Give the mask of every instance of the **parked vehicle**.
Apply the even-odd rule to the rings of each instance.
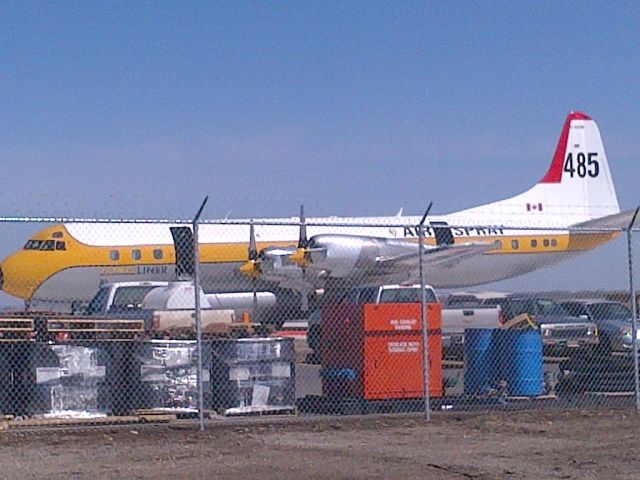
[[[461,354],[463,345],[465,328],[498,328],[502,321],[501,310],[500,306],[478,305],[471,307],[460,306],[450,307],[445,304],[442,313],[442,345],[444,354],[448,356]],[[383,286],[360,287],[352,289],[346,292],[340,301],[353,304],[421,303],[420,285],[381,285]],[[312,312],[309,318],[307,336],[309,348],[319,352],[322,333],[322,310],[318,308]],[[438,303],[439,299],[434,289],[430,286],[425,286],[426,303]]]
[[[73,310],[73,315],[106,316],[115,316],[152,321],[153,311],[173,310],[177,309],[176,302],[183,305],[182,309],[193,309],[194,297],[192,283],[188,281],[177,282],[155,281],[133,281],[129,282],[114,282],[103,284],[86,307],[76,305]],[[241,319],[244,312],[248,311],[253,309],[253,292],[219,292],[203,294],[201,298],[202,308],[206,310],[231,310],[237,319]],[[267,324],[279,329],[284,320],[276,303],[276,295],[271,292],[261,291],[256,293],[257,311],[251,316],[254,321]],[[171,296],[171,305],[166,304]],[[172,312],[171,317],[175,318],[176,314]],[[215,315],[207,312],[208,317]],[[184,290],[186,286],[192,290]],[[185,303],[190,306],[184,308]]]
[[[443,304],[442,318],[443,352],[445,356],[458,358],[462,357],[464,344],[464,333],[466,328],[500,328],[504,323],[505,318],[501,306],[485,304],[472,294],[457,293],[448,295]]]
[[[103,315],[107,314],[133,312],[142,308],[142,304],[147,294],[158,287],[166,287],[169,282],[159,281],[137,281],[133,282],[116,282],[103,284],[86,307],[75,305],[72,313],[77,315],[81,314],[90,315]]]
[[[596,324],[599,330],[600,336],[600,350],[605,353],[611,353],[614,351],[619,351],[628,352],[632,351],[632,314],[627,306],[619,302],[600,299],[572,299],[558,302],[569,314],[590,320]],[[640,330],[637,334],[637,339],[640,340]]]
[[[552,299],[533,295],[505,294],[501,296],[486,297],[481,300],[483,305],[498,305],[502,307],[506,324],[514,318],[524,314],[528,314],[540,330],[545,353],[550,354],[570,354],[574,352],[589,352],[598,346],[600,340],[596,323],[589,319],[568,314],[563,308]]]

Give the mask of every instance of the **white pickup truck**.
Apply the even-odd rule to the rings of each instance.
[[[135,281],[131,282],[116,282],[103,284],[85,309],[76,308],[73,313],[77,315],[116,317],[145,320],[146,329],[165,329],[187,327],[193,324],[193,313],[195,298],[193,283],[189,281],[166,282],[158,281]],[[253,292],[206,293],[202,292],[200,296],[203,326],[219,324],[229,324],[242,320],[242,313],[253,308]],[[272,292],[256,292],[256,302],[258,307],[267,307],[275,304],[276,298]]]
[[[176,289],[175,287],[182,288],[186,285],[192,285],[188,282],[140,281],[106,283],[100,288],[86,308],[82,309],[77,309],[73,312],[94,315],[100,315],[118,313],[143,309],[152,309],[167,308],[167,306],[157,304],[161,296]],[[207,293],[202,295],[202,302],[206,304],[203,308],[218,310],[228,310],[243,311],[253,307],[253,292],[225,292],[223,293]],[[274,305],[276,301],[275,295],[271,292],[260,291],[256,293],[256,302],[259,307],[264,307]],[[153,305],[147,295],[154,290],[156,301]],[[192,290],[189,298],[193,298]],[[164,287],[164,292],[158,287]]]
[[[459,356],[462,352],[464,333],[465,328],[497,328],[502,324],[501,306],[477,306],[454,305],[442,309],[442,340],[443,352],[445,356]],[[381,285],[383,286],[359,287],[349,290],[342,298],[342,302],[354,304],[415,303],[421,303],[420,285]],[[322,334],[322,317],[321,308],[312,312],[309,318],[307,337],[309,347],[319,353]],[[434,289],[430,286],[425,286],[426,303],[438,303],[439,299]]]

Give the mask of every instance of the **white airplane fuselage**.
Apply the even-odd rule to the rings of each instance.
[[[426,274],[427,282],[437,288],[464,287],[503,280],[554,264],[607,242],[619,234],[613,231],[585,233],[578,229],[582,226],[615,225],[621,215],[599,130],[592,118],[580,113],[571,113],[567,118],[550,167],[543,179],[527,191],[514,197],[444,216],[429,216],[425,225]],[[305,291],[331,284],[345,287],[366,284],[416,282],[418,273],[417,225],[421,219],[418,215],[362,218],[312,218],[304,221],[309,245],[298,244],[302,229],[299,218],[204,222],[199,227],[200,272],[203,288],[208,291],[233,291],[257,289],[290,288]],[[103,281],[172,280],[176,277],[176,255],[169,223],[75,223],[55,224],[35,234],[21,250],[4,259],[0,265],[0,285],[4,291],[34,305],[61,304],[90,299]],[[251,238],[259,255],[245,272],[240,270],[247,262]]]

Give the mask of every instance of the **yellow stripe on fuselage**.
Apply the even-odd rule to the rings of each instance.
[[[175,253],[173,245],[103,246],[91,246],[80,242],[71,236],[63,225],[56,225],[35,234],[32,238],[38,240],[52,239],[54,232],[60,232],[57,239],[65,242],[66,250],[41,251],[37,250],[22,250],[8,257],[2,264],[5,281],[3,289],[8,293],[22,299],[30,299],[43,282],[55,274],[68,268],[90,266],[124,268],[141,265],[170,265],[175,263]],[[565,232],[551,235],[541,234],[512,235],[498,236],[456,237],[456,243],[469,242],[501,242],[501,247],[488,253],[489,255],[563,253],[590,250],[620,235],[618,232],[594,233],[573,233]],[[200,245],[200,258],[203,263],[239,263],[247,260],[247,243],[209,243]],[[296,240],[279,242],[262,242],[257,245],[258,250],[271,246],[281,247],[295,245]],[[139,250],[141,254],[140,260],[133,260],[133,250]],[[428,245],[435,245],[435,238],[427,238],[424,242]],[[111,256],[112,251],[119,251],[119,259],[113,260]],[[161,258],[155,258],[154,251],[162,251]],[[415,238],[406,241],[416,241]]]

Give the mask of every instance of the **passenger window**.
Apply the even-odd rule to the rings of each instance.
[[[535,246],[536,248],[538,243],[536,239],[532,239],[531,242],[531,247],[535,248]]]
[[[56,241],[55,246],[56,250],[62,250],[62,251],[66,250],[66,243],[63,241]]]
[[[132,259],[138,261],[136,260],[141,260],[142,256],[141,252],[139,249],[135,249],[133,250],[132,251]]]
[[[558,244],[557,240],[555,239],[551,239],[551,245],[552,247],[556,247]]]
[[[550,243],[548,239],[544,239],[543,242],[544,247],[549,247]]]
[[[118,250],[111,250],[110,253],[110,259],[113,261],[118,261],[120,257],[120,254]]]
[[[519,244],[518,240],[515,240],[515,239],[511,241],[511,246],[514,250],[519,248]]]
[[[163,258],[163,251],[160,249],[154,249],[153,254],[154,259],[158,260]]]

